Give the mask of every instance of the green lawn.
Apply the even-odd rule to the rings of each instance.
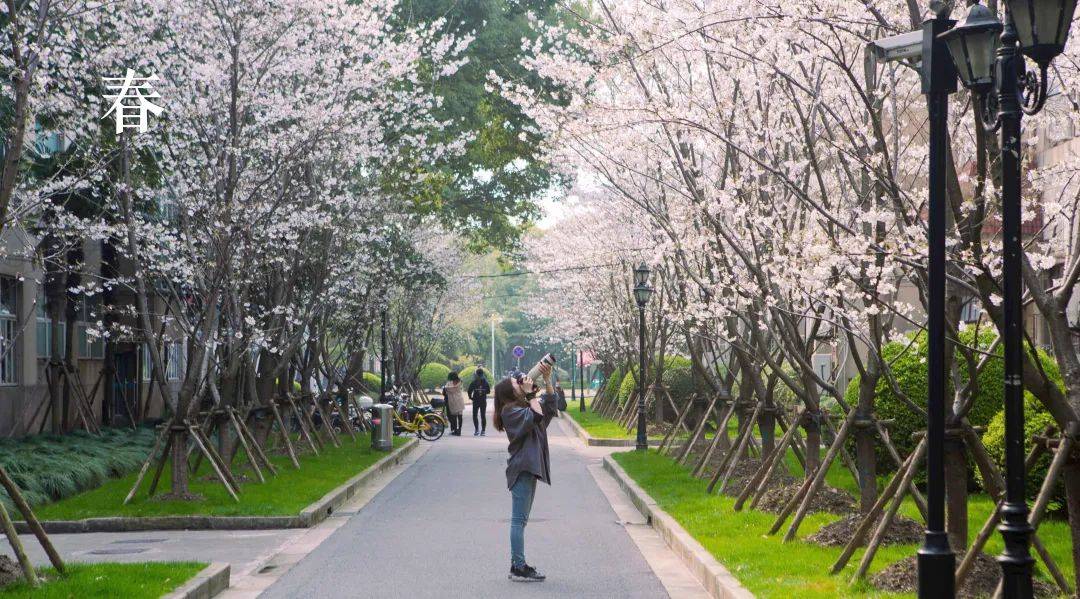
[[[850,587],[848,583],[862,555],[862,550],[857,551],[845,570],[835,577],[827,574],[842,549],[800,542],[781,543],[784,528],[778,535],[764,536],[775,519],[774,515],[751,510],[733,511],[733,498],[706,494],[707,481],[695,479],[670,459],[651,450],[645,454],[638,452],[617,453],[612,456],[648,493],[751,591],[759,597],[829,598],[834,597],[903,597],[908,596],[880,592],[863,583]],[[1039,533],[1070,581],[1072,573],[1068,522],[1050,519],[1040,526]],[[917,545],[882,546],[871,568],[871,574],[896,561],[915,553]],[[989,497],[976,494],[969,503],[970,535],[974,536],[993,507]],[[799,528],[799,537],[805,537],[839,517],[827,514],[810,514]],[[832,468],[827,478],[830,484],[853,491],[856,486],[843,468]],[[995,535],[985,550],[993,556],[1002,551],[1001,535]],[[908,500],[902,508],[902,513],[921,521],[915,506]]]
[[[601,416],[591,411],[592,396],[585,399],[587,411],[583,413],[579,411],[578,401],[572,402],[568,400],[568,410],[564,414],[569,415],[589,433],[593,438],[604,439],[634,439],[637,432],[633,429],[629,432],[617,422]],[[662,439],[662,436],[650,435],[649,439]]]
[[[127,599],[156,599],[180,586],[206,567],[205,563],[187,562],[164,563],[160,562],[127,564],[113,563],[89,564],[68,564],[67,573],[59,576],[52,568],[38,571],[44,583],[35,590],[23,582],[0,588],[0,597],[9,598],[58,599],[110,599],[120,597]]]
[[[213,515],[218,516],[282,516],[295,515],[310,504],[387,454],[371,450],[367,435],[360,435],[355,443],[345,436],[341,448],[328,447],[317,456],[308,454],[301,457],[301,470],[295,470],[285,455],[271,458],[278,469],[277,477],[267,474],[267,482],[261,485],[252,473],[250,481],[241,485],[240,502],[235,502],[216,478],[207,480],[212,471],[204,459],[198,473],[191,477],[191,491],[204,497],[202,501],[163,501],[146,497],[152,475],[148,474],[135,498],[127,505],[121,504],[134,482],[135,474],[111,480],[97,488],[36,509],[37,516],[43,520],[62,520],[109,516]],[[170,483],[169,468],[167,464],[157,493],[169,490]],[[409,439],[395,436],[395,447],[403,444]],[[246,463],[241,455],[234,464]]]

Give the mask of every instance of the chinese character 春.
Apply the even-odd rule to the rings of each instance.
[[[153,103],[149,99],[161,97],[154,89],[150,82],[159,80],[155,73],[148,77],[136,77],[134,70],[128,69],[124,78],[103,78],[107,88],[116,93],[106,94],[106,98],[113,100],[112,106],[103,118],[115,113],[116,126],[115,130],[118,135],[128,128],[134,128],[140,133],[145,132],[148,126],[147,119],[148,112],[158,117],[164,112],[164,108]]]

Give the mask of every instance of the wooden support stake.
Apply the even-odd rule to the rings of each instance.
[[[63,561],[48,537],[36,516],[24,498],[20,490],[10,477],[4,468],[0,465],[0,481],[10,497],[48,557],[54,568],[61,573],[65,573],[65,566]]]
[[[217,463],[209,453],[208,449],[203,443],[199,436],[193,431],[191,425],[188,425],[188,429],[193,439],[203,453],[207,454],[207,458],[222,484],[230,494],[234,501],[239,502],[239,497],[232,487],[226,475],[222,472]]]
[[[238,495],[240,492],[240,486],[229,467],[208,438],[196,424],[189,426],[189,432],[199,441],[201,446],[205,448],[205,452],[208,459],[212,460],[217,466],[217,470],[219,470],[229,484]]]
[[[755,424],[763,406],[763,402],[758,401],[751,416],[746,422],[740,441],[734,450],[728,454],[726,467],[719,485],[718,492],[722,493],[734,472],[737,465],[745,452],[748,443],[753,436],[753,431]],[[707,490],[711,493],[717,481],[720,471],[719,469],[710,482]]]
[[[719,423],[713,439],[706,451],[699,460],[691,474],[695,477],[701,477],[704,473],[709,461],[716,450],[724,439],[727,432],[728,423],[734,412],[736,403],[733,399],[729,401],[729,405],[723,417]]]
[[[152,497],[156,490],[165,465],[169,458],[171,448],[174,441],[173,435],[167,430],[172,424],[168,424],[165,429],[167,437],[164,449],[161,455],[158,459],[155,473],[148,491],[147,496]]]
[[[701,418],[687,442],[679,451],[676,460],[677,464],[682,465],[690,454],[693,448],[698,442],[703,434],[708,422],[712,416],[720,395],[714,395],[703,414]]]
[[[907,459],[903,462],[886,487],[878,497],[871,509],[865,514],[835,563],[830,570],[830,574],[836,575],[844,568],[858,547],[862,546],[866,536],[870,529],[877,520],[887,503],[897,491],[908,470],[913,467],[912,462],[918,462],[926,452],[926,441],[924,437]]]
[[[294,414],[297,419],[301,435],[305,440],[314,454],[319,455],[318,447],[308,430],[304,417],[300,410],[291,397],[285,397],[291,406]]]
[[[160,446],[165,433],[164,432],[156,437],[154,446],[140,469],[133,486],[121,505],[127,505],[135,495],[152,462],[155,460],[157,451]],[[167,426],[162,430],[167,431]]]
[[[26,553],[7,510],[1,501],[0,503],[0,521],[13,551],[15,554],[28,584],[33,588],[37,588],[40,583],[36,573]]]
[[[756,507],[757,502],[768,487],[768,482],[776,468],[783,460],[789,446],[793,441],[797,431],[797,427],[788,427],[780,441],[769,456],[763,461],[762,466],[739,495],[733,507],[734,511],[740,511],[747,498],[753,493],[755,498],[750,507]],[[797,419],[801,417],[801,410],[796,415]]]
[[[287,428],[275,403],[272,399],[269,403],[276,422],[280,428],[289,457],[293,465],[296,469],[300,469],[300,465]]]
[[[664,455],[669,443],[673,441],[679,428],[681,428],[686,417],[693,406],[697,394],[691,394],[685,408],[680,412],[676,407],[677,421],[665,435],[657,450],[659,454]]]
[[[856,410],[852,409],[838,432],[822,463],[813,477],[814,481],[803,499],[782,541],[787,542],[793,540],[801,523],[808,511],[813,498],[821,487],[832,462],[838,453],[843,451],[843,446],[850,432],[852,424],[856,417]]]
[[[921,461],[921,454],[918,459],[913,460],[905,472],[900,484],[887,510],[881,519],[874,534],[871,539],[856,571],[851,580],[852,584],[864,577],[872,562],[876,553],[884,539],[885,534],[909,489]],[[926,444],[920,444],[924,452]]]
[[[229,408],[233,418],[242,434],[247,438],[249,446],[253,449],[259,460],[270,473],[275,476],[277,475],[277,470],[246,424],[246,418],[241,418],[235,408]]]
[[[265,484],[265,478],[259,466],[257,457],[254,453],[236,420],[235,416],[230,409],[225,410],[236,433],[238,439],[244,451],[248,461],[260,482]]]

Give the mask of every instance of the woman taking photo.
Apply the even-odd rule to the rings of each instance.
[[[530,377],[521,375],[503,380],[494,388],[494,425],[497,430],[506,432],[509,441],[506,477],[512,500],[512,512],[510,524],[511,565],[509,579],[516,581],[542,581],[546,577],[525,562],[524,545],[524,530],[531,511],[537,480],[550,484],[550,459],[546,428],[556,411],[551,384],[551,366],[545,364],[540,367],[547,394],[538,398],[540,388]]]

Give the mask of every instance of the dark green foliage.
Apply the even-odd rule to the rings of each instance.
[[[381,388],[382,377],[380,375],[370,372],[364,372],[362,375],[362,385],[363,391],[369,394],[377,394],[380,392]]]
[[[624,369],[620,367],[614,370],[607,379],[604,384],[604,392],[606,397],[618,396],[624,375]]]
[[[1052,415],[1030,393],[1025,393],[1024,435],[1025,443],[1024,450],[1026,455],[1032,447],[1032,436],[1037,435],[1044,435],[1047,426],[1057,426]],[[1005,445],[1004,440],[1004,411],[1000,411],[990,421],[982,440],[988,451],[1004,474]],[[1034,501],[1047,474],[1052,455],[1044,454],[1026,475],[1026,495],[1029,501]],[[1065,495],[1063,487],[1059,481],[1054,490],[1049,508],[1051,511],[1059,509],[1064,505]],[[981,484],[983,476],[976,468],[976,476]]]
[[[1036,435],[1044,435],[1048,426],[1052,426],[1057,430],[1061,430],[1054,418],[1036,398],[1025,391],[1024,438],[1026,456],[1032,446],[1032,437]],[[1004,440],[1004,409],[997,412],[990,421],[982,439],[989,453],[1004,474],[1005,445]],[[1044,454],[1027,474],[1025,481],[1027,498],[1032,501],[1035,499],[1046,476],[1052,457],[1048,454]],[[1039,355],[1042,367],[1048,377],[1064,390],[1063,384],[1057,364],[1051,356],[1040,350]],[[1049,510],[1061,509],[1066,496],[1060,481],[1054,488]],[[982,481],[981,473],[976,470],[977,478]]]
[[[470,366],[461,370],[459,374],[463,384],[466,388],[473,380],[475,376],[476,366]]]
[[[501,0],[407,0],[398,5],[396,26],[403,27],[444,19],[447,31],[476,35],[465,53],[469,61],[451,76],[438,79],[430,91],[444,99],[434,116],[449,123],[440,133],[447,140],[468,137],[463,154],[448,155],[436,163],[416,166],[429,172],[427,189],[411,198],[418,212],[436,214],[466,236],[473,247],[515,248],[529,220],[540,216],[534,198],[548,190],[557,179],[542,157],[542,140],[532,119],[489,87],[489,73],[545,93],[540,97],[552,97],[550,86],[521,65],[523,38],[533,39],[537,36],[529,20],[530,13],[546,20],[554,18],[557,3],[552,0],[527,0],[512,2]]]
[[[694,376],[691,359],[680,356],[672,356],[667,360],[662,377],[664,386],[666,387],[677,404],[681,405],[688,400],[691,394],[695,394],[699,397],[708,397],[708,384]]]
[[[43,435],[0,441],[0,462],[9,473],[30,505],[39,505],[67,497],[99,486],[109,479],[125,475],[138,469],[146,458],[153,445],[155,433],[152,429],[111,429],[105,428],[100,437],[79,430],[63,436]],[[11,501],[4,492],[0,497],[10,509]]]
[[[622,379],[618,391],[618,402],[621,404],[625,403],[630,397],[636,388],[637,384],[634,372],[628,370]]]
[[[437,363],[428,363],[423,366],[419,374],[419,380],[422,389],[433,389],[440,388],[446,384],[447,380],[447,376],[451,370],[445,365]]]
[[[927,402],[926,335],[918,335],[913,344],[906,341],[890,342],[882,348],[884,360],[891,365],[893,375],[901,389],[914,404],[925,408]],[[882,377],[876,385],[875,411],[878,418],[895,420],[889,427],[890,437],[903,457],[908,455],[916,444],[911,434],[925,429],[924,419],[896,397],[886,378]],[[1002,349],[998,347],[995,359],[991,359],[979,374],[977,392],[974,404],[967,417],[973,426],[986,426],[1000,407],[1003,395],[1004,367],[1000,357]],[[877,467],[879,472],[892,472],[897,467],[882,443],[877,444]],[[852,405],[857,404],[859,377],[855,377],[846,390],[845,401]],[[967,383],[969,369],[958,351],[956,357],[961,386]],[[987,351],[994,338],[992,332],[984,330],[979,336],[978,347]],[[975,345],[975,331],[969,330],[960,333],[961,341],[970,347]],[[950,402],[954,393],[950,383],[945,393]]]

